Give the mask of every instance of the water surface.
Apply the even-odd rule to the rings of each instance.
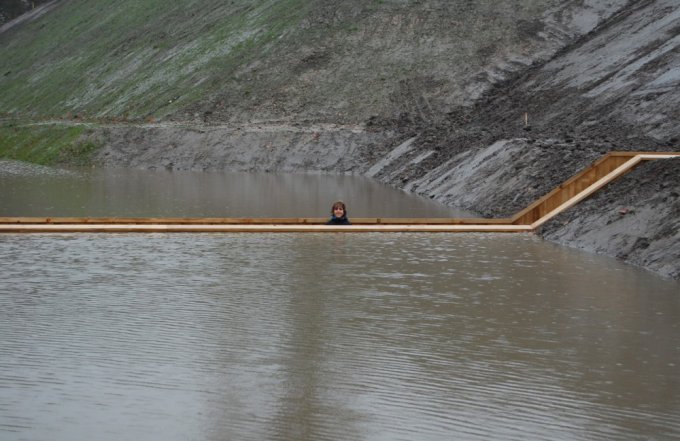
[[[4,440],[353,440],[678,440],[680,434],[680,284],[606,258],[562,248],[529,235],[457,234],[4,234],[0,235],[0,439]],[[348,176],[209,174],[120,170],[69,171],[0,163],[0,215],[82,216],[325,216],[331,200],[345,198],[355,216],[455,216],[449,208],[368,181]]]
[[[0,216],[45,216],[134,217],[324,217],[330,214],[330,206],[337,199],[347,202],[350,217],[474,217],[473,213],[457,210],[384,185],[360,176],[342,175],[212,172],[121,169],[75,169],[67,170],[33,166],[9,161],[0,161]]]
[[[0,246],[0,435],[3,440],[38,439],[253,440],[488,440],[574,440],[678,439],[680,435],[680,285],[611,260],[560,248],[527,235],[429,234],[366,234],[1,235]]]

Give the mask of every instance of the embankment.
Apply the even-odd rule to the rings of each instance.
[[[86,153],[92,145],[101,146],[89,159],[104,166],[183,169],[260,170],[366,174],[384,183],[488,216],[504,216],[516,212],[610,150],[679,150],[680,142],[680,6],[676,0],[457,2],[438,0],[391,2],[270,0],[262,3],[209,1],[198,10],[193,2],[117,2],[72,0],[33,21],[0,33],[0,114],[10,118],[124,121],[90,126],[78,141]],[[680,188],[677,159],[641,168],[543,228],[544,238],[617,257],[668,276],[680,275],[677,199]]]
[[[105,144],[91,159],[102,166],[206,170],[273,171],[363,174],[431,198],[448,205],[478,212],[487,217],[499,217],[512,215],[587,166],[608,151],[602,148],[578,146],[571,142],[522,138],[498,141],[481,149],[465,150],[426,172],[416,179],[400,181],[406,169],[412,173],[433,152],[418,149],[418,137],[408,138],[385,153],[384,145],[400,138],[393,132],[367,130],[361,127],[321,126],[300,127],[261,124],[256,126],[200,128],[149,126],[99,128],[89,135],[89,139]],[[666,277],[680,278],[680,160],[663,160],[645,164],[543,226],[538,235],[561,244],[611,256],[648,269]]]
[[[680,279],[680,190],[677,185],[680,180],[680,159],[671,159],[644,164],[573,209],[558,216],[543,227],[539,234],[544,238],[558,243],[592,252],[609,255],[646,268],[664,276]]]
[[[125,125],[101,127],[91,132],[87,139],[104,147],[98,150],[90,160],[96,164],[111,167],[160,168],[180,170],[216,170],[345,173],[361,173],[367,161],[367,156],[374,146],[383,144],[394,134],[389,131],[368,131],[359,126],[323,125],[261,124],[232,126],[162,125]]]

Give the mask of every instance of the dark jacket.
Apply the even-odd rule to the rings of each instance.
[[[352,225],[346,216],[346,215],[339,218],[333,215],[332,215],[330,219],[326,224],[329,225]]]

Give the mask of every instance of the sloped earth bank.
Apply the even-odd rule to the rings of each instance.
[[[327,124],[299,125],[263,123],[237,126],[183,126],[179,125],[113,126],[97,129],[89,136],[94,142],[105,145],[93,158],[94,163],[105,166],[145,168],[162,168],[180,170],[207,170],[360,173],[366,162],[366,153],[376,145],[385,144],[394,134],[389,131],[367,131],[358,126],[346,126]]]
[[[647,268],[664,276],[680,279],[680,185],[680,158],[642,164],[630,173],[576,207],[558,216],[544,226],[539,234],[546,239],[588,251],[610,255],[634,264]]]
[[[547,62],[535,64],[516,77],[496,86],[478,100],[474,106],[448,113],[448,122],[422,128],[402,125],[403,139],[411,139],[399,152],[404,161],[396,159],[371,173],[376,178],[418,193],[489,216],[510,216],[565,180],[608,151],[615,150],[644,151],[677,151],[680,146],[680,105],[680,7],[675,0],[633,1],[596,29],[562,50]],[[677,196],[680,191],[680,161],[670,160],[645,166],[605,189],[586,204],[578,205],[543,229],[543,238],[613,256],[650,269],[666,276],[680,278],[680,247]]]
[[[486,217],[510,216],[540,197],[606,153],[611,148],[579,145],[554,139],[538,140],[527,138],[501,140],[479,149],[465,149],[442,163],[425,171],[419,169],[423,157],[433,156],[431,151],[417,148],[418,137],[408,138],[386,154],[374,154],[396,135],[392,132],[371,132],[358,127],[306,127],[260,125],[256,127],[195,129],[160,127],[149,128],[131,127],[108,128],[93,135],[108,138],[107,147],[98,152],[96,162],[106,166],[207,170],[219,170],[353,173],[366,175],[453,206],[477,212]],[[664,276],[680,279],[680,160],[674,159],[645,163],[542,227],[538,234],[546,239],[588,251],[609,255],[646,268]]]
[[[97,130],[92,136],[105,146],[94,159],[103,165],[176,168],[336,172],[364,174],[391,185],[487,216],[506,216],[515,213],[610,150],[678,150],[680,143],[680,74],[680,7],[675,0],[631,1],[610,18],[545,61],[539,58],[521,73],[492,87],[469,106],[454,108],[436,118],[419,118],[406,112],[390,117],[376,115],[355,126],[262,123],[228,127],[119,127]],[[680,162],[674,159],[644,165],[544,227],[541,235],[550,240],[614,256],[665,275],[680,278],[680,238],[678,231],[678,196],[680,192]],[[413,95],[411,106],[404,104],[404,108],[416,107],[420,97]]]

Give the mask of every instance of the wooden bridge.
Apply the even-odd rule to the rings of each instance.
[[[57,232],[266,232],[531,232],[558,214],[578,203],[609,183],[628,172],[643,161],[680,157],[680,152],[610,152],[591,165],[521,211],[510,218],[352,218],[352,226],[324,225],[328,218],[87,218],[65,217],[40,218],[34,217],[0,217],[0,233]]]

